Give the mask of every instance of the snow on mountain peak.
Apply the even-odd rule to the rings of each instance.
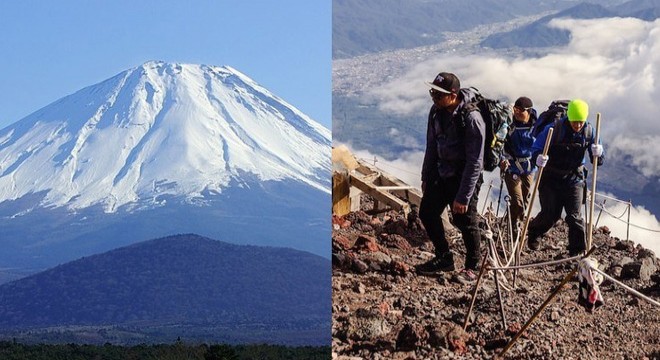
[[[232,181],[243,185],[243,174],[250,174],[262,181],[292,179],[329,193],[330,150],[331,138],[330,131],[314,121],[246,76],[233,68],[151,61],[58,100],[0,131],[0,202],[17,199],[32,193],[45,193],[41,206],[77,209],[102,204],[106,212],[114,212],[121,206],[138,202],[159,203],[165,195],[182,196],[189,200],[202,199],[205,194],[221,193]]]

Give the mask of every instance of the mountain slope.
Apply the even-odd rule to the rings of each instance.
[[[328,180],[324,175],[329,166],[326,152],[330,145],[330,132],[234,69],[227,67],[149,62],[59,100],[0,131],[0,201],[17,199],[31,193],[45,192],[40,206],[79,209],[101,203],[107,212],[115,212],[119,207],[140,201],[157,205],[162,195],[182,195],[189,201],[202,197],[205,192],[218,193],[243,172],[253,174],[263,181],[290,178],[328,192]]]
[[[566,30],[549,27],[547,23],[556,18],[591,19],[613,17],[633,17],[648,21],[652,21],[660,17],[660,2],[656,0],[633,0],[619,5],[606,8],[606,4],[600,4],[583,3],[549,16],[544,17],[530,24],[508,32],[492,34],[481,42],[482,46],[500,49],[512,47],[547,47],[564,45],[568,44],[570,33]]]
[[[507,344],[529,319],[534,319],[533,323],[513,345],[504,358],[517,359],[656,359],[660,357],[660,312],[656,306],[635,296],[607,279],[599,286],[605,304],[591,313],[578,304],[579,285],[575,278],[568,282],[535,318],[535,313],[578,262],[551,264],[520,269],[514,283],[512,271],[502,271],[499,286],[494,281],[493,272],[485,271],[471,309],[475,285],[462,283],[456,275],[459,271],[427,276],[416,275],[414,267],[432,258],[434,249],[418,219],[392,211],[373,217],[362,210],[332,220],[337,226],[333,232],[333,330],[333,350],[339,357],[443,359],[497,359]],[[593,241],[598,248],[591,256],[608,275],[656,301],[660,300],[660,260],[650,251],[631,242],[611,237],[606,227],[596,229]],[[523,250],[520,264],[537,264],[567,258],[568,227],[562,219],[542,238],[542,248],[538,251]],[[452,230],[447,232],[458,270],[463,267],[465,248],[459,231]],[[504,218],[494,219],[491,212],[488,217],[499,256],[503,254],[502,246],[509,241],[496,238],[506,223]],[[485,255],[490,245],[482,240],[481,252]],[[471,310],[470,320],[464,331],[465,318]],[[494,260],[491,252],[488,263],[493,267]],[[498,293],[503,297],[500,305]]]
[[[0,235],[5,249],[0,255],[0,267],[14,273],[0,276],[1,280],[136,242],[179,233],[194,233],[244,244],[291,247],[328,257],[330,245],[327,240],[330,232],[324,205],[330,202],[330,131],[233,68],[186,64],[174,64],[152,61],[69,95],[0,130]]]
[[[558,18],[591,19],[617,16],[614,12],[609,10],[602,6],[595,4],[583,3],[559,12],[555,14],[546,16],[530,24],[509,32],[490,35],[480,44],[483,46],[499,49],[511,47],[546,47],[564,45],[569,42],[570,32],[566,30],[549,27],[548,24],[551,20]]]
[[[412,0],[408,1],[392,0],[334,0],[333,5],[333,59],[346,58],[388,50],[418,47],[452,40],[452,36],[446,37],[447,33],[464,31],[479,25],[484,25],[511,20],[515,18],[539,14],[549,11],[559,11],[580,3],[579,1],[569,0],[536,1],[522,0],[503,1],[485,0],[452,1],[446,0]],[[604,6],[620,4],[622,0],[602,0],[598,2]]]
[[[275,334],[279,331],[293,331],[298,338],[292,338],[290,343],[305,337],[305,331],[316,335],[315,343],[321,344],[329,340],[330,314],[330,260],[297,250],[265,247],[234,245],[194,235],[177,235],[136,244],[71,262],[20,280],[0,286],[0,328],[9,329],[80,325],[99,326],[111,324],[117,326],[158,327],[179,326],[217,327],[237,331],[242,327],[248,332],[262,327]]]

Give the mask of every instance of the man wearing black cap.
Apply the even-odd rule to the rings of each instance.
[[[518,224],[522,222],[524,214],[524,209],[528,206],[529,202],[528,197],[536,168],[535,164],[532,160],[532,146],[535,140],[533,132],[537,116],[531,99],[523,96],[518,98],[515,103],[513,109],[513,115],[514,121],[512,129],[506,137],[504,149],[504,157],[499,165],[504,174],[504,178],[511,200],[510,211],[513,228],[513,233],[514,239],[517,238],[518,230]]]
[[[429,275],[444,271],[451,271],[455,269],[453,255],[449,248],[440,214],[450,204],[453,221],[462,234],[466,249],[465,269],[458,275],[469,281],[476,279],[474,272],[478,268],[480,257],[480,229],[478,225],[477,198],[482,179],[481,175],[483,164],[485,125],[480,113],[476,111],[465,111],[464,106],[474,100],[474,94],[467,89],[461,90],[459,80],[454,74],[442,72],[436,76],[432,83],[427,83],[433,103],[429,113],[427,129],[427,144],[422,169],[422,187],[423,195],[420,207],[420,218],[435,248],[435,258],[416,267],[418,274]]]

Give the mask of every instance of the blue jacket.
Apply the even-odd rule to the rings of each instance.
[[[587,128],[592,126],[587,122],[578,133],[574,132],[570,125],[568,119],[565,115],[558,123],[558,128],[554,129],[553,136],[548,152],[549,159],[543,174],[544,178],[548,177],[558,179],[567,180],[574,183],[585,180],[582,174],[583,165],[585,164],[584,156],[587,151],[592,162],[593,162],[593,155],[591,150],[591,146],[595,141],[595,129],[591,128],[591,132],[590,136],[586,136]],[[553,122],[543,129],[536,139],[532,147],[533,157],[534,159],[543,152],[547,135],[551,127],[555,127]],[[598,158],[598,166],[602,165],[605,153]]]
[[[519,122],[514,120],[514,129],[507,137],[504,148],[504,158],[508,160],[510,165],[507,170],[508,173],[520,175],[524,175],[532,173],[536,171],[536,166],[532,159],[532,146],[535,140],[533,133],[534,123],[536,118],[535,111],[532,111],[532,117],[528,123]]]
[[[432,106],[429,113],[427,129],[427,141],[422,170],[422,182],[432,182],[439,178],[446,178],[458,176],[462,179],[455,200],[462,204],[468,204],[473,194],[475,186],[483,168],[484,141],[485,135],[485,124],[479,112],[473,111],[464,116],[463,107],[468,103],[473,102],[474,94],[467,89],[461,89],[462,101],[451,114],[445,110]]]

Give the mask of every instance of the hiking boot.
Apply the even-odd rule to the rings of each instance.
[[[422,264],[415,266],[416,272],[421,275],[433,275],[442,272],[451,271],[455,270],[453,258],[451,254],[443,256],[438,256]]]
[[[477,276],[473,270],[471,269],[463,269],[453,277],[454,280],[459,283],[464,285],[468,285],[472,284],[477,281]]]

